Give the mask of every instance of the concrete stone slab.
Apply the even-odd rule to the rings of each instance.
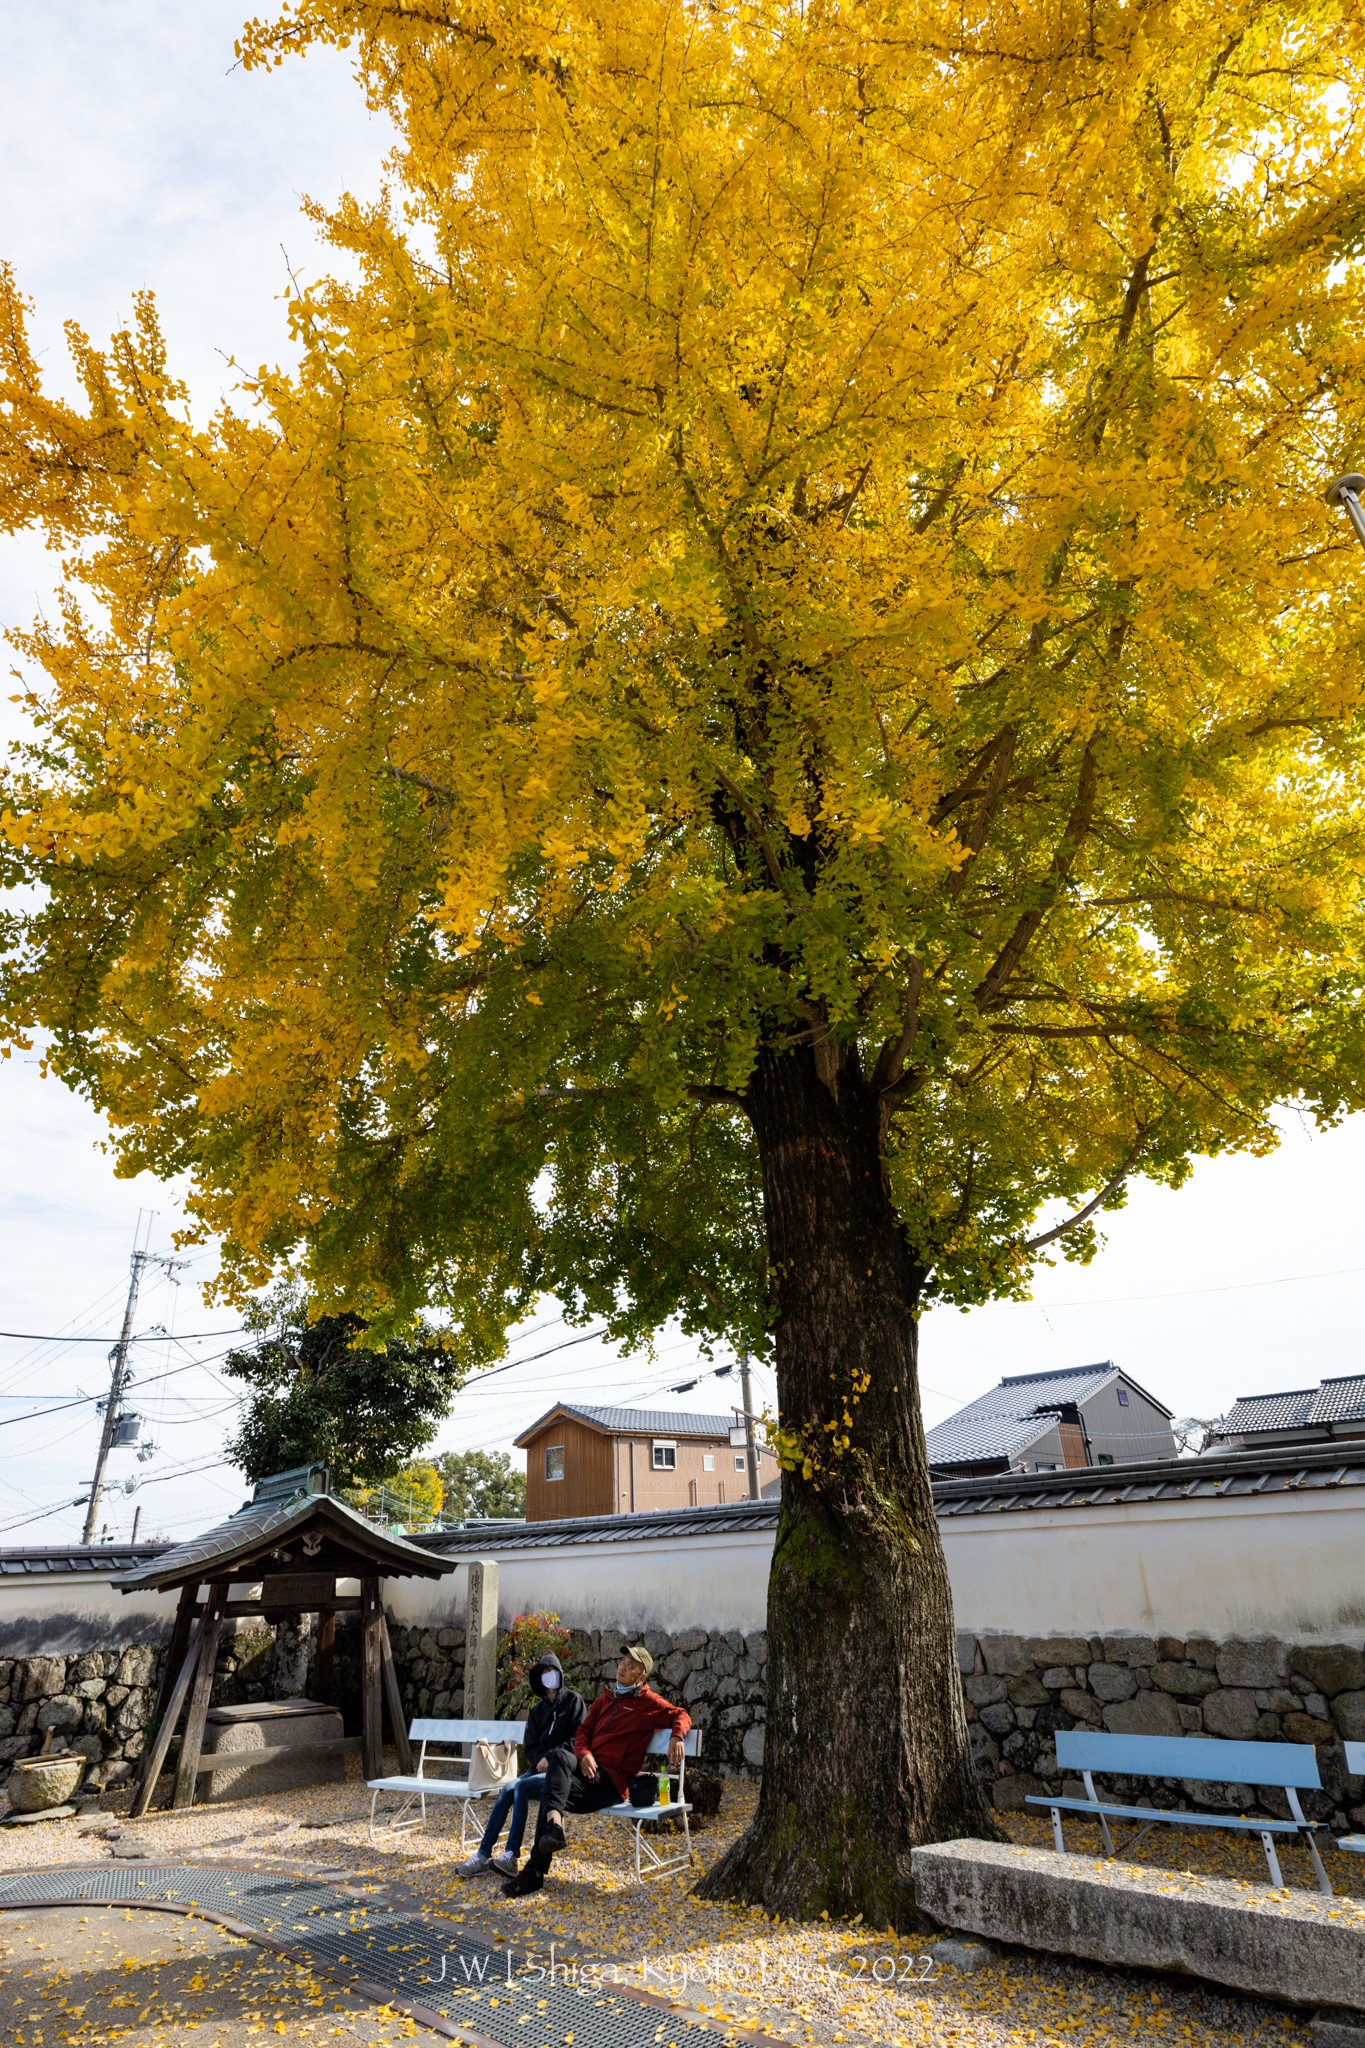
[[[222,1768],[199,1780],[199,1797],[213,1803],[340,1779],[343,1774],[343,1759],[337,1747],[344,1739],[342,1715],[336,1710],[317,1702],[297,1699],[214,1708],[207,1715],[203,1755],[205,1761],[241,1756],[242,1768]],[[253,1761],[253,1752],[265,1750],[277,1752],[264,1761]],[[298,1753],[281,1756],[280,1749]]]
[[[944,1927],[993,1940],[1114,1965],[1165,1971],[1306,2007],[1332,2006],[1365,2012],[1365,1902],[1341,1896],[1265,1888],[1024,1847],[962,1839],[911,1851],[915,1896],[922,1909]]]

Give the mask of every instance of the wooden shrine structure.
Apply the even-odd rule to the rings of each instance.
[[[172,1798],[173,1809],[193,1806],[223,1622],[253,1616],[275,1624],[311,1613],[319,1615],[314,1697],[332,1702],[336,1615],[357,1612],[361,1622],[363,1766],[366,1779],[382,1776],[383,1712],[387,1711],[402,1773],[412,1769],[406,1722],[381,1597],[382,1579],[400,1576],[440,1577],[457,1565],[376,1527],[326,1490],[326,1468],[302,1467],[258,1482],[252,1500],[226,1522],[113,1580],[123,1592],[179,1590],[180,1597],[154,1710],[152,1738],[143,1752],[131,1811],[135,1817],[147,1812],[181,1715],[185,1717]],[[300,1751],[269,1748],[237,1754],[233,1761],[258,1763]],[[358,1581],[359,1593],[341,1593],[339,1581]]]

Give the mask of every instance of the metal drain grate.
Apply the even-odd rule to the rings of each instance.
[[[569,2036],[575,2048],[724,2048],[742,2037],[720,2026],[646,2007],[601,1989],[549,1982],[524,1966],[524,1953],[488,1945],[435,1928],[418,1915],[344,1898],[316,1879],[206,1868],[116,1866],[91,1870],[29,1872],[0,1880],[0,1905],[164,1902],[198,1906],[255,1927],[309,1957],[322,1971],[344,1969],[422,2004],[451,2021],[511,2048],[561,2048]]]

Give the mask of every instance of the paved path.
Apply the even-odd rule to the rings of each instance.
[[[257,1943],[279,1951],[381,2004],[390,2003],[447,2037],[505,2048],[679,2048],[724,2048],[759,2038],[680,2011],[629,1987],[612,1985],[609,1972],[588,1983],[551,1975],[545,1952],[480,1942],[432,1917],[307,1874],[206,1865],[136,1863],[28,1871],[0,1879],[0,1910],[61,1905],[115,1905],[198,1913]]]

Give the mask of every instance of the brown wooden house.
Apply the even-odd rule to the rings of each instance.
[[[736,1417],[558,1403],[515,1440],[527,1453],[527,1521],[537,1521],[731,1503],[749,1496],[746,1452],[730,1440]],[[780,1471],[772,1454],[760,1443],[758,1450],[759,1493],[776,1491]]]

